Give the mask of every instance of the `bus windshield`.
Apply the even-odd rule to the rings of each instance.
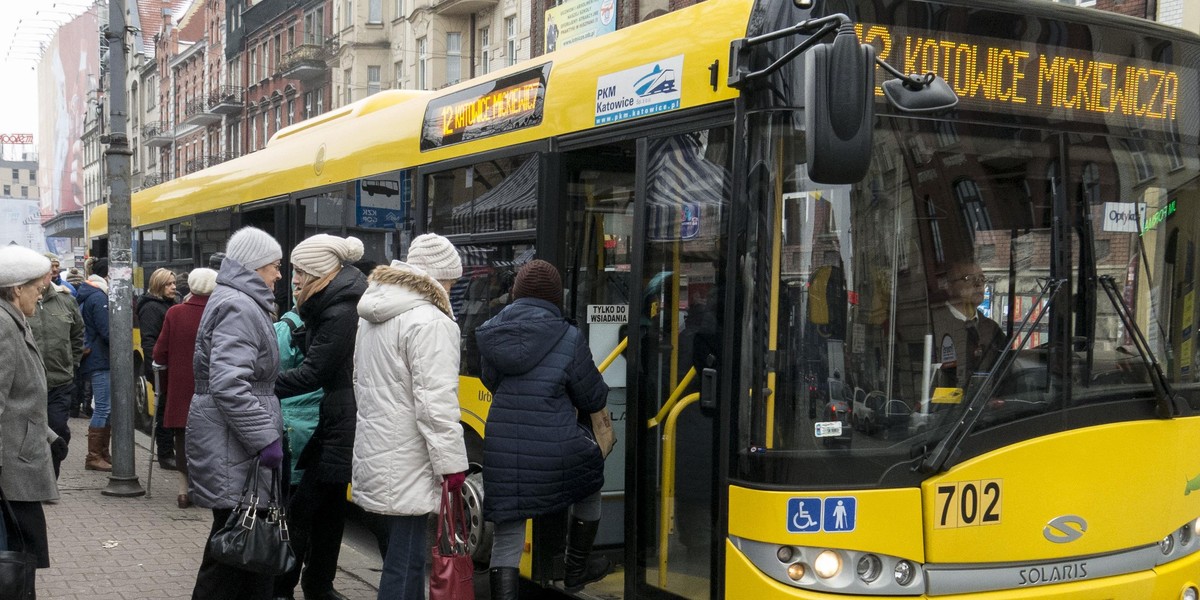
[[[1196,293],[1196,229],[1200,227],[1200,189],[1192,176],[1197,148],[1163,141],[1068,134],[947,120],[878,119],[870,175],[856,186],[823,186],[806,179],[802,141],[786,113],[753,115],[748,190],[755,212],[746,259],[737,280],[744,331],[740,333],[741,379],[755,383],[738,399],[735,479],[808,488],[916,485],[924,476],[915,468],[973,404],[981,413],[947,466],[1021,439],[1114,421],[1155,418],[1156,391],[1149,359],[1158,360],[1165,381],[1184,409],[1200,406],[1200,353],[1192,341]],[[1118,294],[1106,294],[1100,278],[1110,278]],[[1138,351],[1137,335],[1145,337],[1149,357]]]

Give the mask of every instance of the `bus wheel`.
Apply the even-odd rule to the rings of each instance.
[[[149,433],[150,429],[149,400],[150,394],[148,388],[148,384],[144,377],[138,376],[135,382],[134,389],[134,425],[136,429]]]
[[[493,537],[493,524],[484,520],[482,508],[484,492],[482,475],[478,464],[472,464],[471,469],[464,483],[462,490],[464,497],[465,511],[469,530],[467,544],[467,549],[475,563],[486,567],[489,563]]]

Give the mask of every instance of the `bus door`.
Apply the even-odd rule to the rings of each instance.
[[[731,129],[717,127],[592,147],[564,156],[569,205],[565,260],[571,310],[587,334],[598,364],[613,359],[604,371],[618,444],[606,463],[603,513],[598,548],[623,545],[621,577],[611,577],[587,589],[592,593],[611,593],[629,597],[710,598],[711,574],[715,572],[714,509],[718,484],[715,467],[716,422],[699,403],[700,371],[718,365],[721,352],[719,319],[724,222],[728,215]]]

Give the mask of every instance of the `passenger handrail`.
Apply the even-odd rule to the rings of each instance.
[[[659,587],[663,588],[667,587],[668,538],[674,518],[675,476],[675,431],[678,417],[682,410],[699,400],[701,394],[697,392],[690,394],[671,407],[665,421],[662,438],[663,456],[659,529]],[[686,383],[695,372],[693,368],[678,389],[686,388]]]
[[[602,373],[615,361],[617,357],[621,355],[628,346],[628,337],[624,337],[621,341],[607,357],[598,366],[598,370]]]
[[[667,401],[660,409],[656,416],[648,421],[647,428],[655,428],[673,408],[696,375],[696,371],[695,367],[691,367],[679,384],[673,391]]]

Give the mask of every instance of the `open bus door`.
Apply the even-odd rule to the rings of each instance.
[[[723,253],[722,220],[728,218],[732,128],[719,125],[589,147],[563,154],[566,210],[563,263],[568,296],[567,309],[583,329],[610,388],[608,402],[619,441],[606,463],[601,527],[595,550],[609,553],[619,565],[617,573],[587,588],[589,594],[619,597],[671,596],[709,599],[714,562],[715,501],[718,485],[713,458],[717,436],[715,417],[700,405],[701,372],[716,366],[720,356],[720,269]],[[535,523],[534,564],[548,564],[538,559],[542,547],[558,555],[561,546],[538,534]]]

